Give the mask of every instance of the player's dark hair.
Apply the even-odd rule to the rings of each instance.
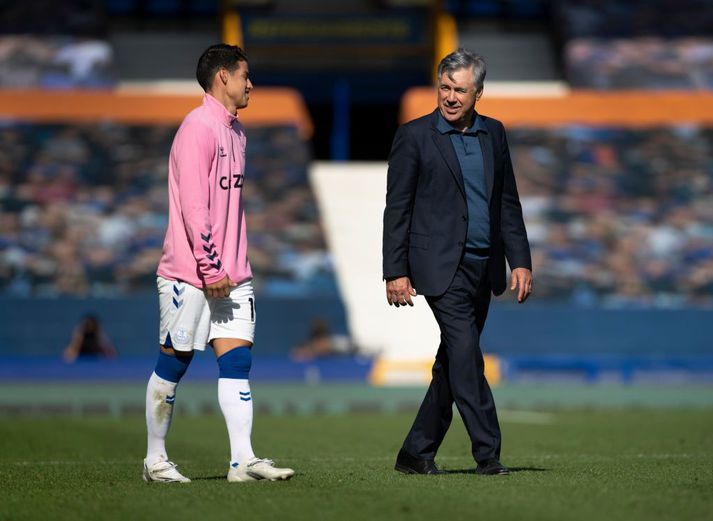
[[[244,50],[237,46],[225,44],[217,44],[211,46],[205,50],[199,59],[196,72],[196,77],[198,82],[204,91],[208,92],[211,87],[215,75],[221,68],[225,68],[231,73],[239,67],[239,62],[243,61],[247,62],[247,55]]]

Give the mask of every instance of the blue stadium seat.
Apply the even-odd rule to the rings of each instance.
[[[147,3],[147,10],[149,14],[168,15],[168,14],[175,15],[180,14],[181,10],[181,0],[149,0]]]
[[[138,4],[138,0],[105,0],[105,6],[106,10],[109,15],[113,15],[121,14],[119,15],[129,14],[133,13],[137,8]]]

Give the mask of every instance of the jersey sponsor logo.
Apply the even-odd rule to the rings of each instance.
[[[244,175],[239,173],[233,173],[229,176],[222,176],[219,180],[219,186],[224,190],[228,190],[232,188],[241,188],[243,185]]]

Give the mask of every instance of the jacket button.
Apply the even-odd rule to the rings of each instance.
[[[459,241],[458,244],[459,247],[461,247],[465,244],[461,241]]]
[[[467,218],[464,214],[462,217],[463,222],[464,221],[468,220],[467,219]]]

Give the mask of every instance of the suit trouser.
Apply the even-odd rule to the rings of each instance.
[[[458,268],[451,284],[443,295],[426,298],[441,330],[441,341],[432,370],[432,380],[410,431],[403,444],[403,450],[418,459],[433,459],[451,423],[455,403],[471,440],[473,457],[478,462],[500,457],[501,435],[494,400],[484,374],[484,363],[479,341],[487,315],[491,294],[487,269],[487,261],[464,258]]]

